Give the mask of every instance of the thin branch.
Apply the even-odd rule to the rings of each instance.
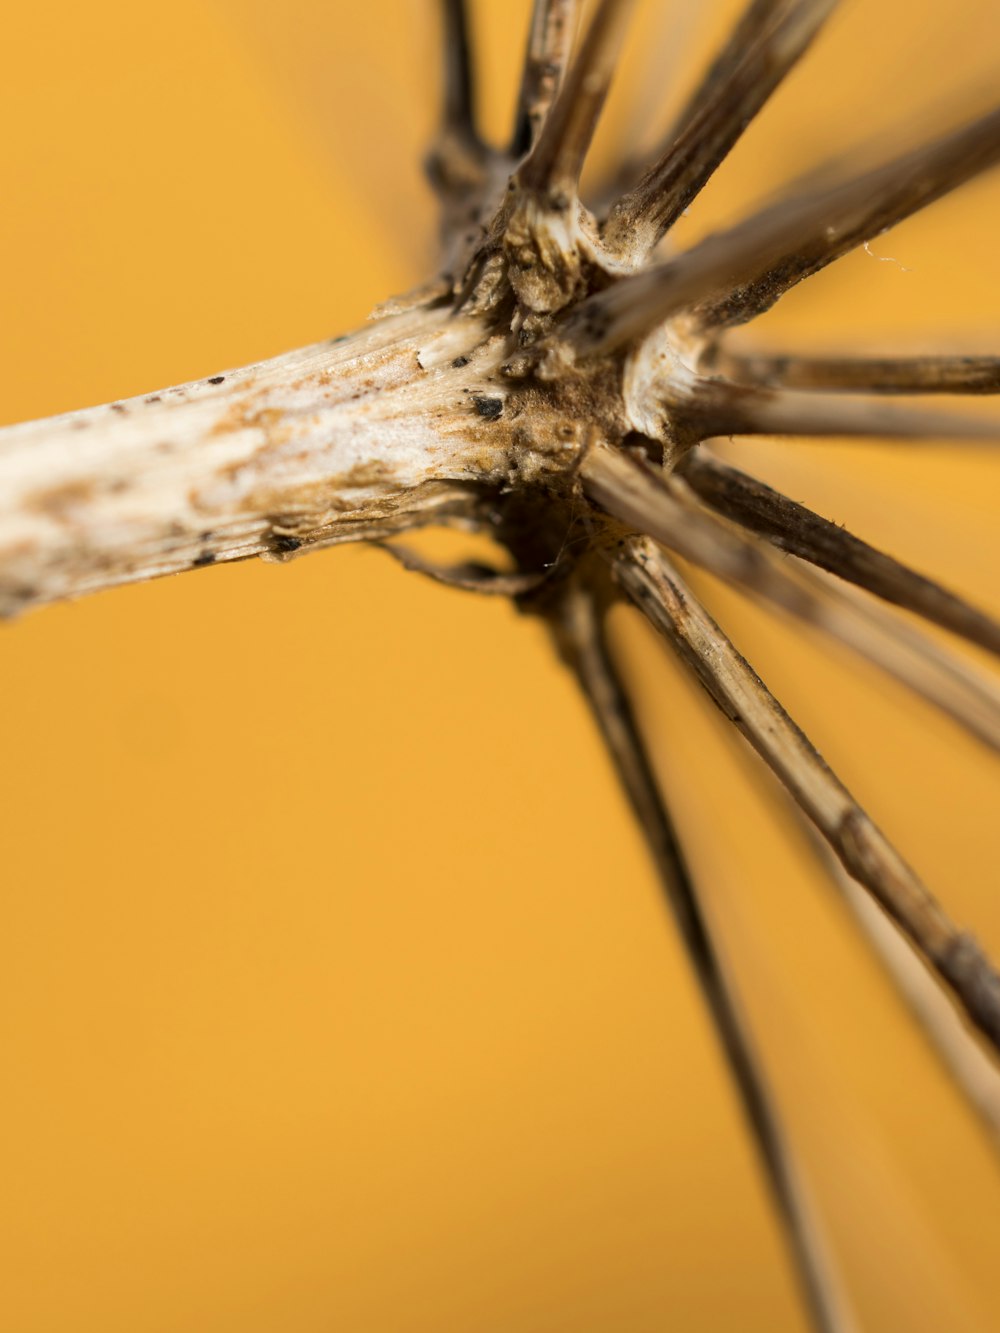
[[[468,215],[470,203],[475,205],[487,181],[491,151],[484,143],[477,129],[475,103],[475,83],[467,0],[439,0],[441,16],[443,91],[440,128],[425,161],[428,178],[443,204],[442,233],[446,241],[454,239],[452,235]]]
[[[986,1036],[994,1051],[1000,1053],[1000,977],[972,937],[958,930],[933,896],[837,778],[698,601],[660,549],[650,539],[634,538],[625,540],[612,564],[616,579],[691,670],[718,707],[743,734],[817,828],[850,875],[865,886],[955,994],[970,1021]]]
[[[685,480],[707,505],[771,542],[775,546],[957,634],[1000,656],[1000,624],[955,594],[757,480],[710,457],[700,450],[690,453],[679,466]]]
[[[1000,688],[939,644],[874,603],[868,604],[833,580],[779,555],[770,547],[700,504],[679,476],[661,476],[644,460],[605,448],[590,451],[580,470],[586,492],[619,520],[664,544],[683,558],[781,612],[816,628],[880,669],[951,718],[994,752],[1000,752]]]
[[[534,0],[528,43],[520,87],[515,125],[511,146],[511,155],[518,159],[530,151],[550,110],[565,72],[573,42],[579,10],[579,0]]]
[[[950,355],[911,357],[817,357],[775,353],[739,354],[720,348],[711,357],[711,371],[737,383],[767,388],[856,392],[879,394],[949,394],[980,395],[1000,393],[1000,356]]]
[[[762,388],[707,379],[695,383],[678,409],[702,438],[736,435],[791,435],[805,437],[847,437],[852,436],[893,438],[907,441],[938,440],[996,441],[1000,435],[1000,421],[859,397],[843,393]]]
[[[831,879],[916,1022],[973,1111],[978,1115],[996,1147],[1000,1144],[1000,1072],[968,1029],[909,943],[861,886],[847,874],[816,835],[810,831],[809,843],[826,873]]]
[[[937,140],[822,193],[824,208],[780,257],[765,262],[750,280],[739,278],[724,298],[707,304],[699,313],[702,324],[714,326],[740,324],[764,312],[792,286],[997,164],[1000,159],[1000,108]],[[778,227],[783,213],[801,206],[795,200],[779,202],[764,214]]]
[[[603,617],[589,590],[570,587],[552,624],[560,650],[579,680],[655,862],[664,891],[733,1078],[787,1236],[802,1294],[816,1328],[824,1333],[846,1333],[855,1326],[799,1173],[788,1137],[783,1128],[732,983],[728,979],[630,705],[607,642]]]
[[[519,598],[536,592],[548,577],[547,573],[513,573],[497,569],[490,565],[472,561],[446,565],[427,559],[420,553],[398,542],[386,541],[377,544],[407,571],[421,574],[433,581],[453,589],[509,598]]]
[[[636,187],[621,199],[611,211],[603,235],[608,248],[618,256],[645,257],[692,202],[791,69],[805,53],[836,6],[837,0],[752,0],[666,141],[666,148]]]
[[[584,40],[545,122],[531,155],[520,171],[521,184],[528,190],[566,196],[567,202],[575,195],[582,167],[608,93],[627,25],[635,0],[600,0]]]
[[[713,327],[744,322],[765,310],[791,286],[850,250],[1000,161],[1000,109],[960,131],[853,180],[786,198],[730,229],[711,236],[677,257],[625,278],[581,304],[566,328],[580,355],[603,355],[643,337],[670,317],[693,309],[700,324]]]
[[[442,17],[443,69],[443,131],[446,135],[476,141],[474,97],[474,79],[468,15],[466,0],[440,0]]]

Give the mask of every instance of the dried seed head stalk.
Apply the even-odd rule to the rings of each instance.
[[[445,582],[508,596],[549,621],[564,657],[580,679],[650,843],[789,1234],[805,1297],[820,1329],[851,1327],[787,1143],[605,642],[604,617],[613,599],[628,598],[659,630],[714,701],[764,758],[845,871],[892,921],[996,1055],[1000,1050],[1000,977],[865,814],[692,593],[668,553],[685,558],[846,644],[940,707],[994,749],[1000,748],[1000,693],[936,642],[838,585],[841,579],[998,654],[1000,626],[959,597],[712,456],[706,446],[716,435],[882,435],[903,440],[996,438],[1000,424],[884,402],[892,394],[996,392],[1000,383],[996,358],[822,359],[731,350],[725,331],[765,311],[793,285],[1000,161],[1000,110],[856,176],[802,186],[736,225],[658,263],[653,250],[831,18],[835,0],[752,0],[649,167],[597,216],[580,199],[579,180],[626,35],[632,0],[598,0],[573,55],[578,0],[535,0],[509,147],[488,145],[476,125],[471,30],[463,0],[441,0],[445,71],[442,126],[427,165],[441,204],[443,269],[421,290],[381,307],[365,330],[275,360],[174,389],[0,432],[0,609],[8,614],[101,587],[255,555],[279,561],[334,542],[385,540],[430,523],[487,531],[510,550],[518,572],[506,576],[475,565],[441,569],[395,547],[406,564]],[[958,1076],[975,1065],[977,1103],[984,1104],[980,1063],[955,1051],[973,1040],[962,1026],[928,1022]]]

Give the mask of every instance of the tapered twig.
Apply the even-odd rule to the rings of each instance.
[[[735,353],[723,348],[715,351],[711,359],[711,370],[733,382],[771,388],[892,394],[952,394],[975,395],[1000,393],[1000,356],[953,355],[908,357],[821,357],[771,353]]]
[[[1000,422],[881,401],[871,401],[843,393],[763,388],[708,381],[697,384],[687,394],[688,401],[675,409],[696,430],[701,439],[735,435],[789,435],[820,438],[858,436],[905,440],[940,440],[995,441],[1000,435]]]
[[[566,69],[573,41],[579,8],[579,0],[534,0],[531,23],[520,88],[511,152],[514,157],[520,157],[527,153],[535,142],[557,93]]]
[[[606,291],[591,297],[579,307],[568,330],[581,354],[604,354],[638,339],[675,314],[694,308],[698,323],[710,328],[743,322],[763,312],[791,286],[850,250],[1000,161],[1000,110],[955,133],[853,180],[783,199],[727,231],[711,236],[679,256],[621,280]]]
[[[530,156],[520,172],[520,180],[525,189],[557,195],[565,193],[567,206],[577,187],[581,170],[609,90],[628,19],[635,0],[600,0],[583,42],[544,124]]]
[[[991,420],[854,396],[842,393],[763,388],[707,380],[695,383],[675,411],[684,415],[703,440],[715,436],[768,434],[810,437],[841,437],[854,436],[892,438],[909,441],[950,439],[994,441],[1000,437],[1000,421]]]
[[[1000,1054],[1000,978],[973,938],[955,927],[937,901],[841,783],[694,596],[661,550],[646,537],[626,539],[613,562],[614,575],[629,595],[680,656],[724,714],[734,723],[789,791],[852,876],[868,889],[954,992],[969,1019]]]
[[[1000,1144],[1000,1072],[968,1029],[909,943],[859,884],[846,874],[824,843],[810,831],[809,842],[827,875],[833,882],[882,965],[922,1031],[971,1108],[979,1117],[996,1145]]]
[[[699,504],[680,477],[659,475],[642,459],[605,448],[591,450],[581,466],[581,478],[589,495],[622,522],[648,535],[725,582],[833,638],[913,691],[994,751],[1000,752],[1000,688],[919,630],[902,622],[876,603],[866,604],[835,581],[776,553],[772,548]]]
[[[590,451],[581,468],[582,481],[592,497],[623,521],[646,532],[730,584],[740,586],[786,612],[819,627],[942,708],[994,749],[1000,748],[1000,697],[989,682],[979,681],[937,645],[909,627],[869,616],[864,607],[854,605],[833,585],[818,588],[761,547],[708,513],[695,514],[683,503],[684,483],[676,478],[660,479],[643,460],[604,448]],[[866,893],[835,862],[836,880],[852,910],[914,1015],[964,1094],[995,1136],[1000,1130],[1000,1077],[963,1025],[908,943]]]
[[[486,179],[490,151],[480,137],[476,122],[474,65],[472,54],[469,19],[466,0],[440,0],[442,40],[443,90],[440,128],[426,160],[426,167],[429,178],[443,204],[442,233],[446,242],[454,243],[454,233],[459,226],[465,226],[470,204],[475,203]]]
[[[915,613],[996,654],[1000,654],[1000,624],[953,593],[755,479],[708,456],[701,450],[689,454],[679,466],[684,478],[706,504],[781,548],[898,606]]]
[[[516,598],[535,593],[546,580],[546,573],[511,573],[474,561],[469,561],[448,565],[425,558],[422,554],[397,541],[384,541],[377,544],[407,571],[421,574],[433,581],[448,587],[482,594]]]
[[[589,589],[574,585],[567,590],[552,623],[561,652],[577,676],[655,862],[664,891],[733,1078],[787,1236],[803,1296],[816,1328],[824,1333],[846,1333],[855,1326],[800,1176],[788,1137],[782,1125],[733,986],[726,973],[630,705],[607,643],[602,613]]]
[[[823,193],[824,209],[781,256],[764,263],[749,281],[740,278],[723,298],[709,303],[699,312],[702,323],[713,326],[740,324],[766,310],[788,289],[862,243],[878,235],[1000,161],[1000,109],[996,109],[972,123]],[[777,226],[784,211],[797,208],[795,200],[776,204],[767,214]]]
[[[469,26],[466,0],[440,0],[441,5],[443,36],[443,124],[445,133],[472,140],[476,138],[474,98],[474,79]]]
[[[614,205],[603,232],[605,243],[614,254],[631,256],[635,262],[649,253],[697,195],[780,83],[803,55],[834,8],[838,0],[753,0],[665,141],[665,149],[637,186]]]

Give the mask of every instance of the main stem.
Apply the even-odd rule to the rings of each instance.
[[[282,559],[304,547],[382,537],[430,522],[469,519],[503,460],[477,407],[496,360],[479,323],[431,303],[380,318],[358,332],[225,374],[111,404],[0,430],[0,614],[132,581],[249,556]]]

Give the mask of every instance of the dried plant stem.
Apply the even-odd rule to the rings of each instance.
[[[825,637],[852,650],[942,711],[989,748],[1000,753],[1000,687],[928,636],[832,579],[778,553],[768,544],[700,505],[681,477],[660,475],[641,457],[597,449],[588,454],[580,473],[592,498],[629,525],[650,535],[685,559],[770,606],[821,631]]]
[[[722,347],[712,353],[711,369],[736,383],[772,388],[857,392],[877,394],[992,394],[1000,392],[1000,358],[993,356],[956,355],[911,357],[821,357],[766,353],[739,354]]]
[[[916,1021],[970,1107],[980,1119],[996,1146],[1000,1148],[1000,1072],[965,1025],[910,944],[862,887],[846,873],[814,834],[810,841],[826,873],[837,887],[862,932]]]
[[[475,140],[474,77],[471,54],[468,12],[465,0],[441,0],[443,32],[443,74],[444,96],[443,121],[445,134]]]
[[[622,280],[608,290],[592,296],[577,310],[572,331],[581,354],[605,354],[643,336],[682,311],[690,311],[690,322],[711,336],[724,326],[746,322],[769,308],[793,285],[1000,161],[1000,113],[999,109],[956,132],[853,179],[786,197],[726,231],[711,235],[688,251]]]
[[[827,1333],[846,1333],[856,1327],[775,1105],[733,986],[726,973],[633,714],[607,642],[603,609],[589,588],[575,583],[566,590],[551,618],[558,647],[579,680],[655,862],[666,897],[734,1081],[785,1231],[804,1300],[817,1330]]]
[[[1000,1052],[1000,979],[972,937],[957,930],[936,900],[840,782],[691,592],[662,551],[647,538],[625,539],[612,565],[616,579],[695,675],[711,698],[749,741],[821,833],[851,876],[866,887],[954,992],[971,1021]]]
[[[255,555],[278,560],[333,541],[385,541],[433,521],[489,532],[513,558],[509,574],[468,562],[447,568],[391,546],[408,567],[453,586],[506,595],[547,618],[586,694],[643,829],[754,1134],[816,1327],[830,1333],[853,1328],[730,984],[605,639],[605,611],[618,586],[646,616],[777,776],[853,880],[847,896],[881,951],[888,919],[929,964],[996,1051],[1000,1050],[1000,979],[970,936],[959,932],[684,584],[663,546],[836,638],[925,696],[994,748],[1000,748],[998,691],[926,636],[826,579],[834,575],[1000,655],[1000,625],[958,597],[707,453],[700,443],[718,434],[884,435],[907,438],[997,439],[997,425],[851,397],[847,393],[995,392],[1000,386],[998,358],[796,358],[732,353],[722,331],[762,313],[794,284],[1000,161],[1000,110],[851,179],[815,182],[664,262],[647,265],[649,253],[810,45],[834,7],[834,0],[751,0],[659,156],[632,191],[595,215],[580,202],[578,186],[636,0],[592,0],[590,25],[571,63],[569,57],[582,0],[535,0],[511,146],[502,151],[485,144],[477,125],[467,0],[440,0],[444,60],[441,128],[426,165],[441,203],[442,265],[420,295],[389,304],[364,331],[208,380],[0,432],[0,614],[129,581]],[[931,973],[890,963],[963,1084],[996,1126],[997,1075],[986,1075],[927,994]],[[819,567],[823,575],[780,561],[772,547]]]
[[[723,299],[707,303],[699,314],[703,325],[714,327],[743,323],[765,311],[792,286],[941,197],[1000,161],[1000,109],[995,109],[975,121],[850,180],[830,187],[823,195],[808,189],[801,199],[782,200],[759,217],[760,230],[776,232],[786,217],[798,212],[803,222],[792,245],[782,255],[766,260],[750,280],[741,279]],[[810,200],[823,198],[822,212],[808,217]]]
[[[534,0],[528,43],[518,100],[517,112],[511,150],[513,156],[520,157],[528,153],[535,142],[557,93],[569,60],[579,9],[579,0]]]
[[[670,134],[658,160],[633,190],[613,207],[602,235],[613,253],[644,259],[695,198],[776,88],[805,52],[836,5],[835,0],[753,0]]]
[[[627,23],[635,0],[599,0],[585,38],[534,147],[520,173],[523,186],[529,190],[566,193],[566,208],[575,194],[580,172],[608,93]]]
[[[763,389],[744,385],[730,385],[714,380],[699,383],[686,404],[677,407],[700,439],[734,435],[789,435],[814,438],[851,437],[898,439],[910,443],[922,440],[958,440],[995,442],[1000,432],[998,422],[904,404],[891,403],[835,392]]]
[[[953,593],[864,542],[836,524],[821,517],[750,476],[701,452],[688,456],[681,465],[682,476],[703,502],[748,530],[767,539],[777,547],[951,631],[993,653],[1000,654],[1000,624]]]
[[[492,363],[486,355],[473,367],[454,369],[451,362],[480,339],[479,325],[433,309],[418,309],[383,319],[353,335],[224,375],[138,398],[0,431],[0,611],[7,612],[153,576],[256,555],[280,559],[307,547],[344,541],[377,540],[422,524],[471,516],[492,464],[504,471],[504,455],[483,439],[475,398]]]

